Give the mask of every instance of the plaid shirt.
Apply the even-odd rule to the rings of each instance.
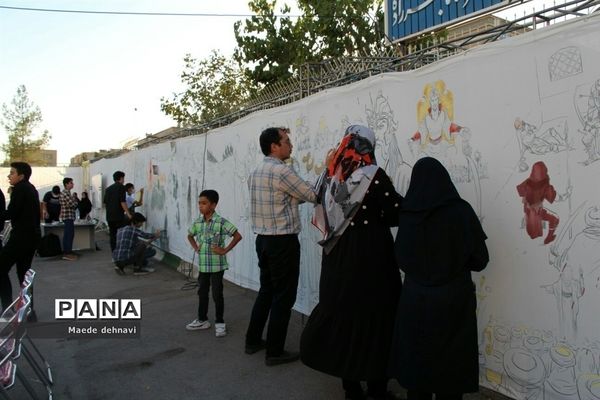
[[[298,206],[302,201],[316,203],[316,195],[314,189],[306,182],[288,165],[278,159],[267,156],[259,167],[251,173],[248,182],[250,197],[252,227],[255,233],[263,235],[274,235],[295,234],[300,232],[301,228]]]
[[[225,247],[225,236],[233,236],[237,229],[234,225],[227,220],[216,213],[215,212],[207,222],[202,215],[194,221],[188,232],[195,240],[198,245],[198,261],[199,271],[205,273],[219,272],[228,269],[228,265],[226,256],[222,256],[212,252],[211,247],[213,244],[219,247]]]
[[[70,219],[75,221],[76,215],[75,211],[78,207],[78,202],[71,194],[69,190],[64,189],[60,194],[59,198],[60,206],[60,219],[64,221]]]
[[[128,225],[117,230],[116,247],[112,254],[114,261],[124,261],[128,260],[134,256],[135,249],[138,243],[138,238],[141,237],[147,239],[154,237],[153,234],[144,232],[132,225]]]

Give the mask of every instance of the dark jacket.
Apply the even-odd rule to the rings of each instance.
[[[106,189],[104,195],[104,202],[106,209],[106,218],[107,222],[120,222],[124,220],[124,211],[121,205],[121,202],[126,202],[126,190],[124,185],[118,182],[115,182]]]
[[[24,180],[14,185],[12,189],[10,202],[5,213],[6,219],[11,221],[12,228],[11,233],[11,238],[15,238],[32,239],[40,237],[40,206],[38,193],[36,189],[30,182]]]

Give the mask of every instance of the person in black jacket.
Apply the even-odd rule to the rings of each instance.
[[[12,227],[9,239],[5,246],[0,252],[0,297],[3,310],[12,303],[12,288],[9,273],[12,266],[16,263],[19,283],[23,282],[26,272],[30,268],[33,257],[41,239],[39,197],[36,188],[29,181],[32,171],[30,165],[24,162],[12,162],[8,178],[12,188],[9,206],[4,214],[4,219],[10,219]]]
[[[113,176],[114,183],[107,188],[106,189],[104,195],[104,202],[106,209],[106,219],[109,229],[111,253],[116,247],[116,237],[118,229],[128,224],[128,222],[133,216],[127,207],[126,200],[126,190],[124,185],[125,173],[121,171],[116,171]]]
[[[485,242],[486,237],[479,220],[471,205],[460,197],[447,171],[441,163],[434,158],[426,157],[419,160],[414,166],[409,187],[399,214],[399,227],[395,242],[395,253],[400,269],[406,273],[397,311],[394,337],[390,359],[390,372],[408,392],[408,400],[431,400],[434,392],[437,400],[463,399],[461,394],[478,391],[478,349],[475,286],[472,281],[471,271],[482,271],[490,260]]]

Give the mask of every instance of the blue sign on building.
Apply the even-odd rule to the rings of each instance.
[[[452,21],[494,6],[501,4],[504,0],[386,0],[387,35],[392,40],[397,40],[431,28],[440,25],[445,25]]]

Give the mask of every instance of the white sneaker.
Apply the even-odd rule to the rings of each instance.
[[[224,323],[215,323],[215,336],[218,337],[223,337],[227,335],[226,324]]]
[[[189,330],[202,330],[210,328],[211,325],[209,321],[201,321],[197,319],[193,320],[193,321],[186,325],[186,329]]]

